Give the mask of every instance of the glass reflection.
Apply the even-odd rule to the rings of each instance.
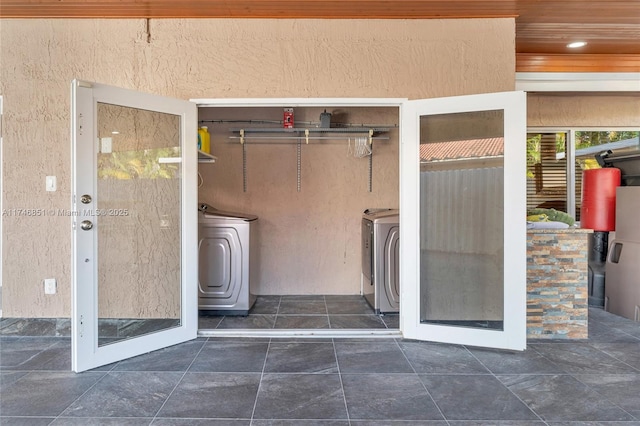
[[[181,307],[180,216],[182,167],[180,162],[166,162],[159,159],[181,156],[180,141],[180,116],[102,103],[98,103],[98,130],[97,183],[95,227],[97,234],[98,274],[98,344],[103,345],[180,325]]]
[[[502,110],[423,116],[420,121],[420,318],[422,323],[502,330],[504,317],[503,294],[504,270],[504,248],[503,244],[504,226],[504,114]]]

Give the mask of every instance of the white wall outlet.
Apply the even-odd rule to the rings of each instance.
[[[57,181],[56,176],[46,176],[46,191],[51,192],[52,192],[56,191],[57,187]]]
[[[56,294],[57,290],[57,286],[55,277],[50,279],[45,279],[44,282],[44,290],[45,294]]]

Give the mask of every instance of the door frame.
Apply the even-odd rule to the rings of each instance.
[[[266,107],[334,107],[338,106],[349,107],[398,107],[398,119],[401,124],[407,114],[407,106],[412,102],[405,98],[252,98],[248,99],[238,98],[221,99],[211,98],[189,99],[201,108]],[[245,337],[295,337],[316,338],[339,337],[359,338],[376,337],[383,338],[418,337],[407,330],[409,323],[406,318],[407,308],[403,308],[403,299],[412,299],[407,295],[406,274],[400,266],[401,293],[400,326],[398,330],[382,329],[342,330],[295,329],[287,330],[256,330],[246,329],[224,330],[213,329],[199,330],[198,335],[205,337],[220,337],[224,336]],[[526,272],[521,270],[522,286],[520,294],[521,306],[513,308],[520,319],[521,335],[516,346],[522,350],[526,344]],[[418,162],[418,146],[412,141],[407,141],[403,131],[404,126],[400,125],[398,129],[400,170],[403,171],[403,158],[415,154],[414,159]],[[402,192],[412,177],[404,175],[401,171],[399,178],[400,214],[400,224],[407,221],[408,210],[403,213],[403,205],[412,201]],[[407,253],[407,247],[401,241],[400,254],[400,265]],[[526,135],[526,108],[521,117],[522,133]],[[522,220],[522,242],[526,239],[525,221]],[[526,249],[520,252],[522,262],[526,262]],[[522,195],[524,200],[527,186],[523,184]],[[451,99],[455,102],[459,101],[460,97],[440,98]],[[522,91],[520,96],[527,96]],[[525,151],[525,144],[520,148]],[[522,174],[523,183],[526,175]],[[483,95],[466,95],[471,97]],[[474,344],[470,340],[467,344]]]
[[[85,81],[73,80],[71,85],[72,193],[71,207],[72,247],[72,371],[79,372],[197,338],[198,325],[197,290],[197,169],[196,131],[197,113],[196,106],[189,102]],[[97,106],[98,102],[156,111],[180,116],[181,154],[181,246],[180,275],[181,295],[180,326],[101,346],[98,345],[98,301],[96,264],[97,240],[95,230],[99,223],[90,231],[79,230],[79,222],[90,218],[95,222],[98,217],[96,213],[97,129]],[[89,193],[95,198],[90,204],[79,203],[80,195]],[[80,157],[91,158],[91,162],[82,162]],[[90,111],[90,118],[80,113]]]
[[[195,98],[189,100],[201,108],[248,108],[277,107],[282,108],[289,107],[293,108],[298,107],[320,108],[333,107],[385,107],[398,108],[398,121],[402,116],[404,103],[409,99],[405,98]],[[352,329],[234,329],[227,330],[222,329],[198,329],[198,337],[212,337],[281,338],[285,337],[294,338],[302,337],[311,339],[334,338],[402,338],[401,329],[364,329],[360,330]],[[402,149],[402,130],[399,125],[398,130],[400,157]]]

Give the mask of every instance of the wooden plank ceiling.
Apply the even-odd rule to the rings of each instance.
[[[528,72],[556,71],[573,72],[640,72],[640,0],[604,1],[582,0],[327,0],[23,0],[0,0],[0,17],[5,18],[258,18],[377,19],[432,19],[516,17],[516,57],[517,71]],[[565,44],[577,40],[588,41],[588,46],[572,51]]]

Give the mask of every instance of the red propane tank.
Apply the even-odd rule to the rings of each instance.
[[[615,231],[615,220],[616,188],[621,184],[621,173],[619,168],[603,168],[601,169],[592,169],[583,171],[582,180],[582,201],[580,222],[581,228],[592,229],[595,231]]]

